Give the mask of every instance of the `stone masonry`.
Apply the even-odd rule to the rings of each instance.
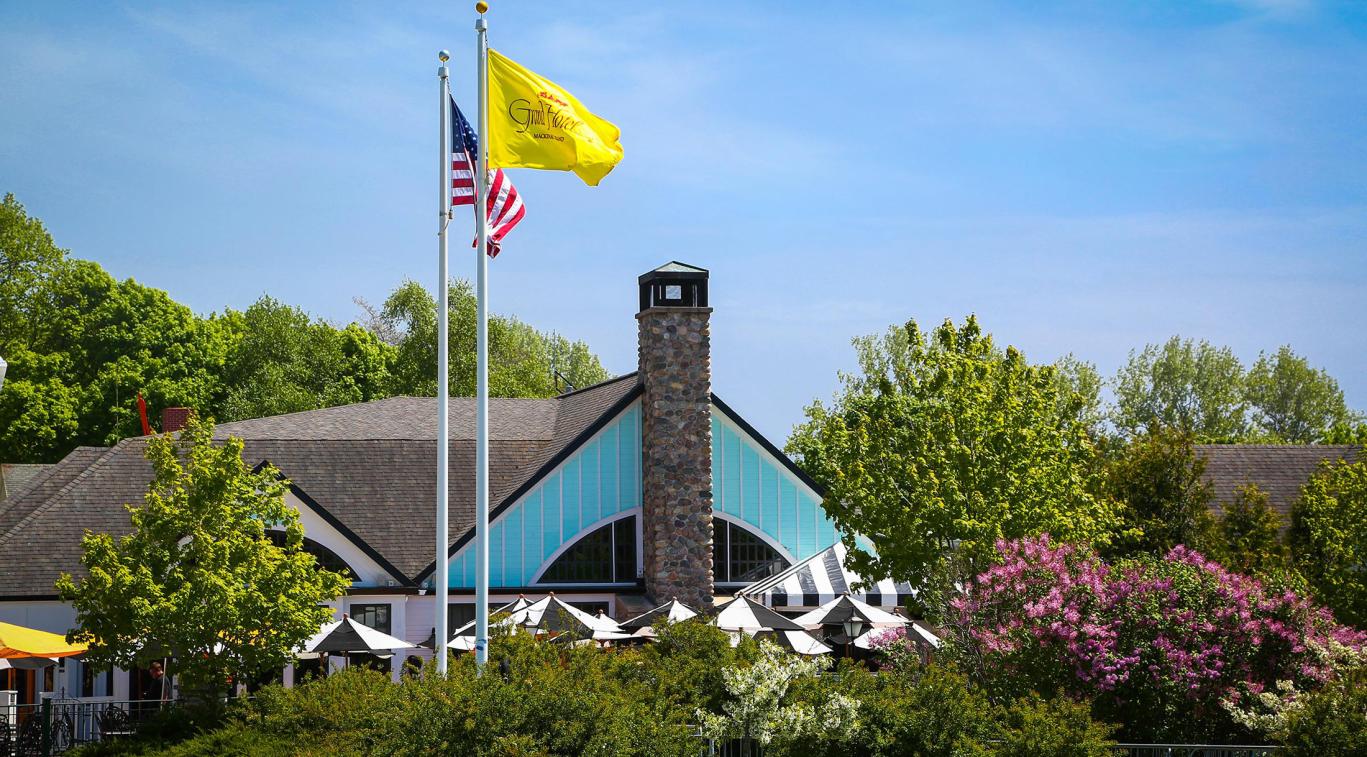
[[[639,313],[639,377],[643,385],[642,407],[643,427],[643,561],[646,592],[662,603],[674,598],[697,609],[711,610],[713,591],[712,543],[713,539],[712,506],[710,395],[710,307],[651,307]]]

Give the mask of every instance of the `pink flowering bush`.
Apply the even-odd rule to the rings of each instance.
[[[1362,650],[1367,636],[1336,623],[1329,612],[1290,591],[1271,590],[1255,579],[1230,572],[1196,552],[1179,545],[1162,558],[1140,557],[1108,565],[1085,548],[1053,543],[1045,537],[997,543],[999,563],[976,577],[952,603],[959,637],[959,653],[975,664],[986,687],[1005,697],[1060,690],[1093,700],[1099,717],[1124,724],[1124,737],[1150,739],[1205,739],[1245,735],[1220,704],[1277,687],[1278,681],[1289,681],[1304,692],[1334,677],[1336,669],[1316,651],[1336,644]]]
[[[905,670],[920,663],[920,653],[914,641],[908,635],[906,626],[881,630],[873,633],[869,637],[869,649],[877,654],[873,661],[882,670]]]

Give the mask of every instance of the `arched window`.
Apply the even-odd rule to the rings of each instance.
[[[750,583],[775,574],[789,567],[789,563],[783,556],[760,537],[742,526],[718,518],[714,520],[714,583]]]
[[[605,525],[582,538],[559,556],[543,574],[540,580],[544,583],[630,583],[636,580],[636,556],[637,548],[635,516],[629,516]]]
[[[342,558],[329,548],[305,536],[302,541],[302,551],[314,556],[320,568],[343,574],[352,580],[356,580],[356,574]],[[268,539],[275,545],[283,548],[285,544],[285,532],[271,530],[266,533]]]

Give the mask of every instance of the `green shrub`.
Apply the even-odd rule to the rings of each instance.
[[[739,647],[732,647],[727,633],[696,618],[661,627],[656,642],[648,645],[640,653],[639,672],[658,693],[662,706],[683,708],[689,714],[698,709],[719,713],[725,696],[722,671],[743,661],[754,661],[759,647],[746,638]]]
[[[1061,695],[1051,699],[1044,699],[1034,693],[1015,701],[1000,711],[998,732],[988,751],[995,757],[1035,757],[1039,755],[1050,755],[1056,757],[1110,757],[1115,742],[1110,738],[1116,728],[1093,720],[1090,707],[1087,703],[1074,702]]]
[[[1288,718],[1285,739],[1286,753],[1294,757],[1303,755],[1329,757],[1367,754],[1367,668],[1359,668],[1316,692],[1306,695],[1301,704]]]
[[[457,659],[448,678],[427,677],[399,686],[393,708],[385,712],[386,726],[373,751],[388,755],[472,754],[535,755],[695,755],[698,745],[682,711],[667,712],[655,706],[658,698],[638,669],[642,656],[635,652],[607,653],[591,648],[573,649],[516,637],[496,640],[491,647],[490,660],[508,659],[510,670],[506,680],[492,664],[485,676],[477,678],[472,660],[467,657]]]
[[[868,691],[860,709],[862,728],[858,738],[863,752],[875,757],[952,755],[961,753],[990,738],[993,732],[992,706],[983,694],[971,685],[967,677],[951,667],[932,665],[904,674],[890,674],[878,676],[874,686]]]

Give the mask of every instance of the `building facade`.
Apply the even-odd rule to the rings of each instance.
[[[821,491],[792,462],[711,391],[708,271],[672,262],[638,278],[639,371],[547,400],[493,399],[490,403],[490,602],[498,604],[555,591],[564,600],[620,618],[674,597],[697,607],[811,557],[837,542],[837,532],[821,507]],[[347,570],[355,579],[334,610],[415,644],[429,640],[441,605],[433,595],[436,405],[433,398],[396,397],[369,403],[221,424],[216,436],[242,438],[248,465],[274,465],[290,483],[287,500],[301,515],[308,549],[327,567]],[[57,599],[53,585],[62,571],[80,575],[80,538],[87,529],[120,535],[131,529],[124,505],[141,503],[152,474],[143,456],[148,438],[139,436],[105,448],[81,448],[33,477],[0,504],[0,619],[62,634],[74,623],[72,609]],[[449,576],[452,589],[444,607],[454,629],[474,616],[474,401],[457,398],[451,402]],[[128,698],[139,690],[137,672],[89,671],[75,661],[29,681],[29,688],[73,696]]]

